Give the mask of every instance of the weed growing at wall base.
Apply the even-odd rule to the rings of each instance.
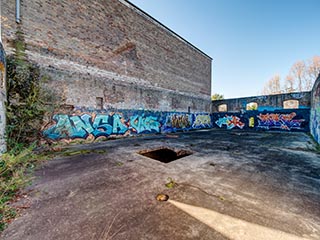
[[[35,155],[32,151],[35,146],[34,144],[28,148],[22,151],[17,155],[10,152],[3,154],[0,160],[0,232],[4,229],[11,219],[15,217],[18,211],[18,209],[10,206],[9,203],[14,200],[16,196],[20,189],[24,187],[30,182],[31,178],[31,174],[36,164],[41,158]]]
[[[15,53],[7,57],[7,130],[6,128],[8,150],[14,150],[14,152],[18,152],[31,143],[40,139],[41,135],[40,129],[43,124],[44,116],[51,107],[53,110],[56,101],[53,94],[48,90],[43,88],[41,84],[45,77],[41,75],[39,67],[28,60],[25,53],[26,45],[24,41],[23,33],[19,30],[17,30],[14,42]]]
[[[8,152],[2,155],[0,161],[0,231],[2,231],[19,210],[8,204],[15,199],[20,189],[24,187],[30,182],[32,171],[41,157],[35,155],[32,151],[35,147],[41,135],[40,129],[43,122],[44,115],[48,110],[48,102],[53,102],[53,98],[48,91],[44,91],[41,87],[41,76],[39,67],[29,62],[26,57],[25,51],[26,47],[22,32],[18,30],[14,42],[15,54],[7,57],[7,103],[6,110],[7,124],[6,128]]]

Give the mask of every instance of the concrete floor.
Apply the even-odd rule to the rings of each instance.
[[[320,239],[320,154],[310,150],[314,145],[310,137],[303,133],[251,132],[240,131],[210,130],[166,135],[160,135],[130,138],[83,145],[72,146],[72,150],[85,149],[94,150],[90,153],[66,157],[58,157],[42,166],[36,173],[37,177],[25,199],[21,199],[21,204],[30,205],[9,227],[2,235],[3,239],[13,240],[66,239],[133,239],[177,240],[186,239]],[[192,151],[194,154],[169,163],[163,163],[137,154],[140,150],[161,148],[167,147]],[[171,200],[159,203],[155,198],[158,193],[168,194]],[[168,178],[173,179],[176,184],[174,188],[167,188]]]

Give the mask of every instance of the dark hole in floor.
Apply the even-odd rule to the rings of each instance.
[[[161,149],[151,150],[145,150],[138,152],[138,153],[142,155],[159,161],[164,163],[168,163],[181,158],[191,155],[192,153],[191,151],[183,150],[176,150],[176,151],[169,148],[159,148]]]

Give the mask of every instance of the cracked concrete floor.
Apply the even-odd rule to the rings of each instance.
[[[86,154],[64,157],[58,157],[44,164],[36,173],[36,180],[28,190],[26,198],[21,201],[30,205],[2,234],[2,238],[10,240],[69,239],[162,239],[293,239],[320,239],[320,154],[310,150],[314,145],[309,136],[303,133],[254,132],[217,130],[208,130],[183,133],[129,138],[84,145],[70,146],[71,150],[97,150]],[[164,163],[139,155],[137,151],[167,147],[192,151],[193,154],[169,163]],[[168,194],[170,198],[168,202],[159,202],[155,198],[158,193]],[[172,178],[176,184],[174,188],[167,188],[168,178]]]

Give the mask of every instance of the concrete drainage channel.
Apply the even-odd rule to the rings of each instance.
[[[193,154],[194,153],[188,150],[180,149],[177,150],[166,147],[162,147],[152,150],[142,150],[137,153],[139,154],[155,160],[159,161],[163,163],[168,163],[182,158]]]

